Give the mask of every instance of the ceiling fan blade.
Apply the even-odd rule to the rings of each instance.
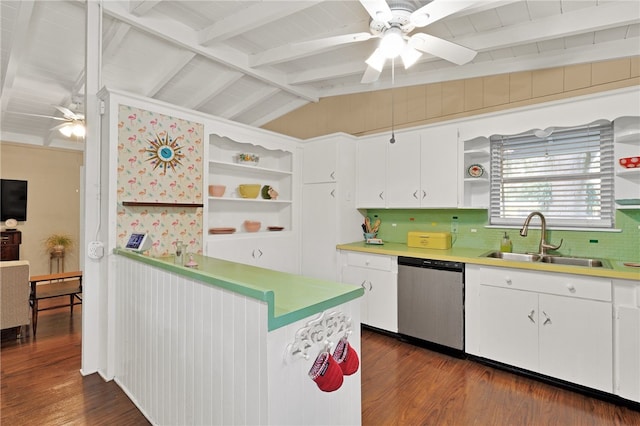
[[[307,56],[328,50],[340,45],[364,41],[374,37],[371,33],[365,32],[356,33],[333,36],[319,39],[301,42],[274,48],[252,56],[250,59],[250,66],[254,67],[279,63],[298,58]]]
[[[70,119],[75,120],[80,120],[84,119],[84,115],[77,113],[76,113],[65,107],[57,105],[52,105],[61,112],[62,112],[64,116]]]
[[[465,0],[453,1],[433,0],[433,1],[413,12],[410,17],[411,23],[417,27],[423,27],[460,11],[468,7],[478,3],[478,1]]]
[[[15,112],[11,112],[14,114],[22,115],[26,116],[39,117],[57,120],[61,121],[70,122],[71,120],[66,118],[47,115],[35,114],[29,113]]]
[[[374,21],[378,21],[387,22],[394,18],[390,8],[385,0],[360,0],[360,2],[367,11]]]
[[[408,43],[412,47],[418,50],[437,56],[455,64],[460,65],[466,64],[476,56],[477,52],[473,50],[446,40],[423,33],[417,33],[410,38]]]
[[[293,49],[300,49],[308,51],[314,51],[332,47],[339,45],[369,40],[374,37],[371,33],[365,32],[360,33],[346,34],[303,42],[295,43],[290,47]]]
[[[365,84],[372,83],[378,80],[379,76],[380,76],[381,72],[370,66],[368,66],[361,80],[361,83]]]

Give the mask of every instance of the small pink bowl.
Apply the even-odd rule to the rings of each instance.
[[[633,168],[640,167],[640,157],[626,157],[624,158],[620,158],[619,160],[619,164],[624,167],[627,168]]]
[[[221,197],[225,193],[226,187],[227,186],[221,185],[209,185],[208,189],[209,193],[210,196]]]
[[[243,224],[244,227],[247,232],[258,232],[261,226],[261,222],[257,221],[253,221],[245,220]]]

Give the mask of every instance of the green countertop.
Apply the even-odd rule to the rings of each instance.
[[[487,250],[467,248],[458,248],[454,247],[446,250],[413,248],[401,243],[385,243],[381,245],[369,245],[363,241],[337,245],[337,249],[344,250],[398,256],[403,256],[439,260],[446,260],[462,262],[468,264],[476,264],[554,272],[559,272],[598,277],[602,277],[640,281],[640,268],[624,266],[624,261],[605,259],[610,263],[612,268],[593,268],[532,262],[509,261],[496,258],[489,258],[482,256],[492,250]]]
[[[259,300],[266,302],[268,306],[268,329],[271,331],[360,297],[365,293],[363,288],[356,286],[302,276],[193,254],[193,259],[198,264],[197,268],[187,268],[173,263],[173,257],[155,258],[122,249],[116,249],[115,253],[141,262],[221,288]]]

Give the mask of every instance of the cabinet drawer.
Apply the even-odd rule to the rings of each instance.
[[[366,253],[346,252],[346,265],[355,266],[388,271],[397,270],[397,262],[395,257],[383,255],[378,255]]]
[[[607,301],[612,301],[612,279],[576,275],[561,273],[554,273],[539,271],[527,271],[508,268],[468,267],[466,273],[467,282],[474,282],[480,284],[528,291],[596,300]]]

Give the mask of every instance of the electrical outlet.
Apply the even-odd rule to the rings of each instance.
[[[91,241],[93,242],[89,242],[87,254],[89,258],[94,259],[101,259],[104,255],[104,245],[102,242],[98,241]]]
[[[453,234],[457,234],[458,232],[458,218],[459,217],[455,216],[453,218],[452,216],[451,227],[451,233]]]

